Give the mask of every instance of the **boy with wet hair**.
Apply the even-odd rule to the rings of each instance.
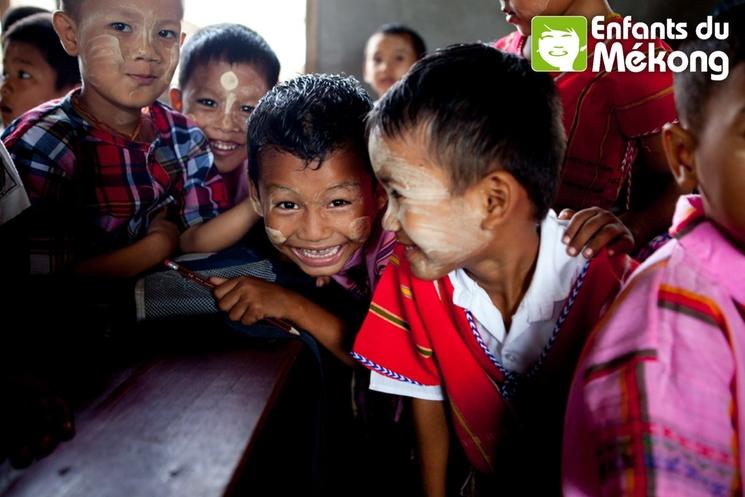
[[[217,215],[228,203],[223,181],[212,166],[213,158],[203,133],[187,119],[155,101],[168,86],[178,61],[183,6],[180,0],[118,2],[114,0],[62,1],[62,10],[54,13],[53,24],[67,53],[80,59],[83,87],[57,102],[50,102],[25,115],[4,132],[3,139],[17,167],[33,205],[25,218],[27,237],[35,243],[30,249],[30,273],[70,271],[80,275],[102,278],[130,278],[158,264],[178,249],[180,234]]]
[[[727,39],[691,40],[679,47],[685,53],[722,51],[730,60],[729,78],[714,82],[706,71],[687,71],[675,74],[675,95],[681,124],[668,125],[663,132],[669,166],[681,188],[701,194],[680,197],[670,233],[673,238],[640,266],[589,340],[574,378],[566,419],[563,455],[563,491],[569,497],[592,495],[656,495],[669,496],[736,495],[742,492],[745,463],[745,242],[745,207],[742,194],[745,183],[745,5],[741,4],[715,17],[713,22],[730,23]]]
[[[395,232],[399,244],[376,290],[370,310],[353,346],[353,356],[372,371],[370,389],[411,397],[425,494],[435,497],[446,493],[450,425],[454,430],[474,472],[477,490],[493,496],[497,489],[506,495],[549,495],[558,492],[563,411],[574,362],[586,337],[605,305],[615,294],[632,263],[627,257],[602,250],[591,260],[569,256],[563,242],[566,225],[550,210],[556,191],[564,143],[559,100],[550,75],[533,72],[526,61],[481,44],[457,45],[436,52],[416,63],[402,81],[387,93],[371,113],[368,123],[370,153],[375,174],[388,194],[388,207],[383,220],[383,228]]]
[[[172,106],[197,122],[208,138],[215,160],[215,165],[225,181],[233,203],[237,204],[248,196],[247,129],[248,118],[262,96],[278,82],[280,63],[275,53],[260,35],[247,27],[237,24],[219,24],[202,28],[187,40],[181,51],[181,60],[178,78],[179,87],[171,90],[170,97]]]
[[[366,305],[392,250],[393,234],[382,231],[380,215],[386,197],[377,185],[370,165],[365,137],[365,115],[373,107],[370,97],[356,80],[350,77],[310,74],[279,84],[267,93],[253,112],[248,124],[249,154],[250,200],[257,214],[262,217],[268,240],[279,253],[321,284],[334,280]],[[348,354],[356,327],[319,307],[300,294],[275,284],[243,277],[227,280],[214,279],[219,307],[234,320],[250,324],[267,317],[284,318],[308,332],[345,364],[353,363]]]
[[[3,35],[3,80],[0,89],[0,109],[3,125],[7,126],[20,115],[44,102],[62,97],[81,84],[77,58],[67,54],[62,47],[53,26],[51,13],[37,13],[16,21]]]

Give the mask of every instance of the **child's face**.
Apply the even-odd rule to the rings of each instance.
[[[84,91],[95,93],[104,100],[122,109],[138,110],[153,103],[168,87],[178,62],[181,33],[182,6],[180,0],[127,0],[95,0],[82,3],[76,28],[76,48],[80,59]]]
[[[403,35],[392,35],[377,33],[368,40],[365,55],[365,82],[369,84],[379,96],[383,94],[397,81],[401,78],[416,61],[416,54],[408,37]]]
[[[388,205],[383,221],[384,229],[395,232],[399,242],[406,246],[406,255],[416,276],[423,279],[432,280],[442,277],[456,268],[463,267],[480,255],[489,243],[491,235],[481,227],[485,212],[478,185],[473,186],[460,195],[450,194],[451,182],[448,173],[430,159],[426,139],[410,133],[395,139],[381,137],[378,132],[372,132],[369,144],[371,159],[375,173],[388,195]]]
[[[263,216],[268,237],[275,247],[311,276],[330,276],[338,273],[353,254],[369,238],[376,216],[384,201],[383,195],[375,195],[374,180],[366,170],[363,160],[356,151],[344,147],[327,158],[318,169],[314,163],[306,167],[304,161],[289,153],[270,150],[261,153],[262,164],[258,200],[252,192],[255,208]]]
[[[745,252],[745,205],[742,200],[745,190],[745,63],[739,63],[724,82],[716,83],[721,86],[710,99],[705,110],[706,119],[699,133],[695,138],[694,165],[698,189],[703,198],[705,211],[708,217],[715,221],[741,249]]]
[[[25,112],[49,100],[63,96],[66,89],[60,91],[56,90],[56,81],[57,73],[46,61],[39,50],[30,44],[16,41],[10,41],[5,45],[3,63],[3,81],[0,90],[0,109],[4,126],[8,126],[10,122]]]
[[[562,15],[573,0],[500,0],[500,5],[508,23],[514,25],[521,34],[526,36],[531,33],[531,22],[532,18],[538,15]]]
[[[221,174],[229,173],[239,167],[247,157],[246,142],[247,120],[261,97],[269,90],[265,78],[253,65],[243,63],[233,64],[223,61],[213,61],[196,67],[180,96],[180,102],[173,102],[175,107],[194,120],[206,134],[215,157],[215,165]]]

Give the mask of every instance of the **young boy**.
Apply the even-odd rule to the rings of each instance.
[[[675,75],[675,94],[681,122],[664,128],[665,147],[671,170],[681,188],[695,189],[701,194],[679,198],[669,242],[640,266],[589,340],[574,379],[567,412],[563,456],[563,487],[566,497],[593,495],[656,495],[665,496],[740,495],[745,464],[745,270],[745,210],[741,194],[745,185],[745,144],[743,137],[745,98],[745,4],[714,18],[715,22],[729,23],[729,37],[724,40],[689,41],[680,48],[685,53],[722,51],[730,60],[730,75],[725,81],[714,82],[706,72],[686,71]]]
[[[406,73],[413,63],[422,58],[426,52],[424,40],[416,31],[404,25],[396,23],[390,23],[379,27],[368,39],[365,50],[364,81],[380,96]]]
[[[574,362],[587,332],[594,325],[604,304],[613,297],[631,263],[625,256],[611,256],[603,250],[592,261],[569,256],[561,240],[566,236],[564,225],[549,208],[555,194],[564,142],[559,102],[550,76],[533,72],[525,61],[481,44],[453,46],[423,58],[378,104],[368,119],[370,153],[374,171],[390,198],[383,227],[396,233],[399,244],[375,292],[369,314],[354,344],[353,357],[372,370],[371,389],[412,398],[425,495],[445,495],[449,432],[448,417],[472,466],[481,474],[495,473],[504,495],[549,495],[558,491],[562,414]]]
[[[69,55],[64,51],[54,30],[51,13],[40,13],[18,20],[3,36],[3,81],[0,87],[0,109],[3,125],[7,126],[16,118],[27,111],[49,100],[61,98],[80,84],[80,76],[77,58]]]
[[[569,208],[575,210],[593,206],[617,210],[622,220],[633,233],[638,249],[645,247],[650,240],[666,231],[679,192],[667,168],[662,145],[661,132],[663,124],[676,120],[671,72],[617,72],[597,73],[589,69],[585,71],[553,73],[564,108],[563,121],[567,136],[567,148],[563,162],[559,190],[553,206],[557,209]],[[558,16],[573,15],[586,16],[589,24],[595,16],[605,17],[607,23],[621,23],[622,17],[614,12],[606,0],[572,0],[561,2],[525,0],[499,0],[507,20],[517,31],[495,42],[497,48],[531,59],[531,21],[536,15]],[[590,61],[598,41],[589,35],[586,52]],[[637,40],[623,39],[624,53],[632,49]],[[662,41],[656,41],[657,50],[670,50]],[[632,165],[638,157],[634,173],[632,179]]]
[[[368,299],[392,251],[393,235],[381,230],[380,215],[386,196],[377,186],[367,154],[364,118],[373,105],[369,96],[356,80],[337,76],[305,75],[275,86],[261,101],[252,114],[248,125],[251,203],[262,218],[269,241],[280,254],[294,263],[305,273],[321,280],[333,279],[360,299]],[[354,326],[326,311],[299,294],[274,284],[250,278],[226,280],[213,279],[219,285],[214,292],[220,307],[234,320],[249,324],[267,317],[283,318],[308,331],[344,363],[354,363],[348,355]]]
[[[178,79],[179,87],[171,90],[170,97],[172,107],[193,119],[207,136],[215,159],[215,166],[222,176],[228,190],[233,206],[248,197],[248,172],[246,136],[248,118],[262,96],[278,82],[280,64],[275,53],[261,36],[247,27],[237,24],[218,24],[203,28],[188,39],[181,51],[181,60]]]
[[[212,156],[203,133],[183,116],[159,104],[155,99],[167,88],[178,62],[183,6],[180,0],[118,2],[114,0],[63,0],[62,9],[54,14],[54,26],[67,53],[80,58],[83,86],[60,101],[41,106],[16,121],[2,136],[29,194],[33,206],[26,217],[28,237],[37,245],[29,248],[31,273],[46,273],[64,270],[100,278],[129,278],[160,263],[178,248],[179,234],[216,215],[226,206],[227,197],[223,182],[212,165]]]

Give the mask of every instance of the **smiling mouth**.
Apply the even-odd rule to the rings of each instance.
[[[210,140],[210,146],[215,153],[230,154],[242,146],[235,142],[224,141],[218,140]]]
[[[317,267],[332,265],[338,262],[342,254],[342,249],[343,245],[338,245],[321,249],[313,249],[293,247],[290,248],[294,255],[304,263],[305,265]]]
[[[564,56],[568,54],[568,51],[564,50],[552,50],[548,52],[551,56],[555,56],[559,57]]]

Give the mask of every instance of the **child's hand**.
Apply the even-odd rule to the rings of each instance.
[[[569,209],[563,209],[558,218],[562,220],[571,220],[566,230],[563,242],[568,245],[567,254],[574,256],[580,253],[586,258],[591,258],[605,247],[610,255],[617,253],[628,253],[634,248],[634,238],[630,230],[615,215],[608,211],[597,207],[592,207],[575,212]]]
[[[252,277],[240,277],[227,280],[219,277],[212,277],[208,280],[217,286],[213,292],[218,304],[219,309],[227,313],[230,319],[234,321],[239,321],[243,324],[250,325],[256,322],[270,317],[279,318],[288,318],[288,311],[290,304],[289,292],[279,285]]]

